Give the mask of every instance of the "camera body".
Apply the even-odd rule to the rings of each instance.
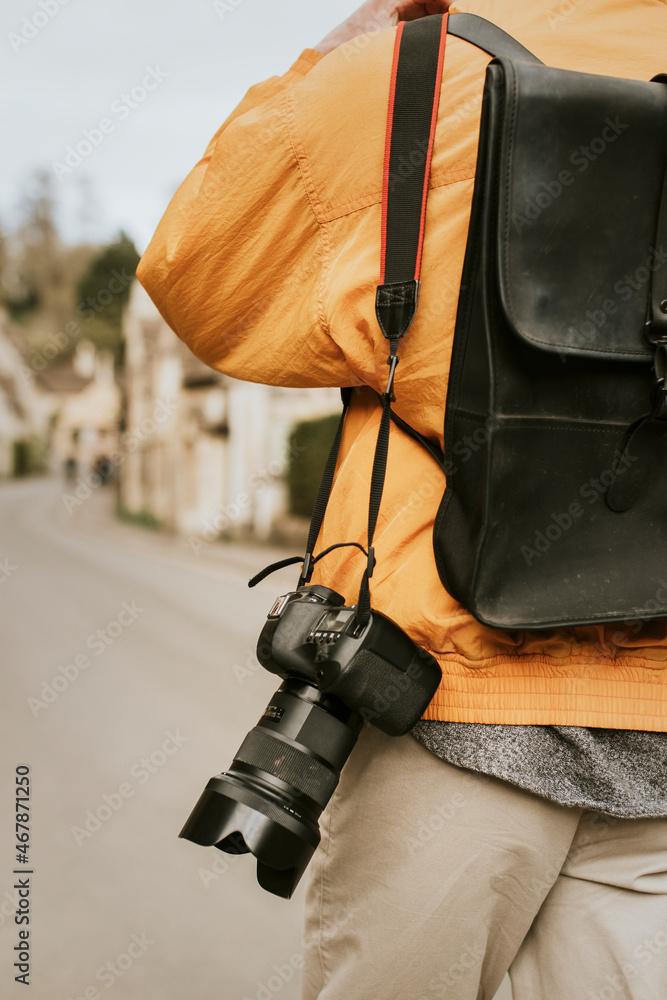
[[[436,659],[416,645],[394,621],[374,610],[365,624],[360,622],[357,606],[346,606],[343,597],[327,587],[309,584],[282,596],[273,605],[258,641],[257,654],[262,666],[284,679],[255,727],[248,733],[227,771],[211,778],[179,836],[232,854],[251,853],[257,858],[257,877],[261,886],[275,895],[290,898],[319,842],[319,817],[336,789],[342,769],[355,745],[364,720],[393,736],[405,734],[419,720],[440,682],[441,672]]]
[[[311,684],[323,693],[337,697],[365,720],[392,736],[405,734],[415,725],[435,693],[441,678],[441,670],[435,658],[415,644],[395,622],[380,612],[372,611],[366,625],[360,625],[357,606],[346,606],[343,597],[329,588],[310,584],[282,596],[274,603],[258,641],[257,654],[261,665],[284,679],[292,678]]]

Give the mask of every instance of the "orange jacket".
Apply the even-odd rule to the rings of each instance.
[[[137,276],[173,329],[206,364],[237,378],[286,386],[365,386],[382,392],[386,383],[388,350],[374,317],[375,289],[379,281],[381,202],[386,115],[395,30],[386,30],[356,39],[325,56],[307,49],[287,74],[253,87],[212,139],[204,155],[179,188],[140,263]],[[424,718],[464,722],[572,725],[667,731],[667,620],[531,632],[502,632],[482,626],[441,587],[431,550],[433,521],[445,486],[443,474],[418,444],[392,425],[386,486],[375,541],[377,567],[371,582],[372,601],[440,660],[444,679]],[[426,436],[442,438],[449,360],[472,195],[483,78],[488,56],[451,35],[447,45],[427,218],[420,307],[402,348],[395,388],[397,413]],[[664,70],[667,11],[662,0],[480,0],[451,7],[493,19],[550,66],[645,80]],[[332,499],[320,540],[321,548],[340,541],[365,541],[370,474],[379,420],[377,397],[366,387],[355,394],[347,420]],[[353,601],[357,595],[364,558],[354,549],[342,549],[323,559],[312,582],[325,582]]]

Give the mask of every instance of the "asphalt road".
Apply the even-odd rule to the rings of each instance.
[[[179,831],[209,777],[225,769],[279,682],[254,664],[254,643],[274,596],[294,586],[294,571],[283,571],[249,592],[246,579],[277,555],[264,549],[210,546],[197,556],[187,542],[119,523],[110,516],[111,495],[101,490],[68,512],[57,480],[33,480],[0,486],[0,614],[2,621],[2,663],[0,813],[0,997],[42,1000],[246,1000],[298,1000],[303,884],[289,903],[259,889],[251,857],[234,858],[176,839]],[[19,928],[14,921],[17,899],[13,885],[29,878],[30,992],[14,981]],[[15,768],[30,767],[29,866],[19,862],[14,839]],[[505,985],[496,1000],[510,998]]]
[[[293,586],[293,576],[275,577],[252,592],[245,586],[249,575],[264,565],[264,551],[237,553],[231,565],[209,550],[198,557],[181,543],[104,519],[108,496],[93,496],[68,516],[57,481],[34,481],[0,487],[0,604],[3,670],[0,865],[0,996],[50,1000],[102,996],[130,1000],[253,1000],[279,967],[288,976],[290,960],[301,951],[302,890],[288,903],[258,888],[252,859],[227,856],[177,839],[179,831],[209,777],[227,767],[250,726],[254,725],[278,681],[252,665],[253,642],[277,591]],[[32,780],[30,935],[32,953],[30,994],[12,980],[13,946],[19,943],[12,896],[15,853],[12,834],[14,770],[29,764]],[[274,994],[281,1000],[298,1000],[298,972]]]

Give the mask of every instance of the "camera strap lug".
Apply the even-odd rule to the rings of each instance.
[[[303,565],[299,585],[304,585],[300,582],[303,580],[305,584],[309,583],[314,569],[314,565],[312,552],[307,551],[303,561]]]
[[[386,362],[390,367],[390,371],[387,384],[385,391],[382,395],[383,400],[387,399],[390,403],[395,401],[395,396],[393,393],[393,385],[396,368],[400,359],[396,355],[392,353]]]

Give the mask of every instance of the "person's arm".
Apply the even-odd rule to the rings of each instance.
[[[445,13],[453,0],[401,0],[369,0],[313,48],[324,54],[362,34],[375,30],[398,25],[399,21],[413,20],[430,15]]]
[[[323,304],[328,245],[309,195],[308,167],[299,151],[291,92],[322,57],[322,53],[307,49],[289,73],[253,88],[212,139],[205,154],[178,189],[139,264],[136,274],[169,325],[200,359],[212,367],[243,380],[289,386],[340,386],[361,384],[364,380],[330,334]],[[360,10],[411,15],[442,4],[373,2]],[[359,21],[338,30],[338,38],[347,40],[359,33]]]

